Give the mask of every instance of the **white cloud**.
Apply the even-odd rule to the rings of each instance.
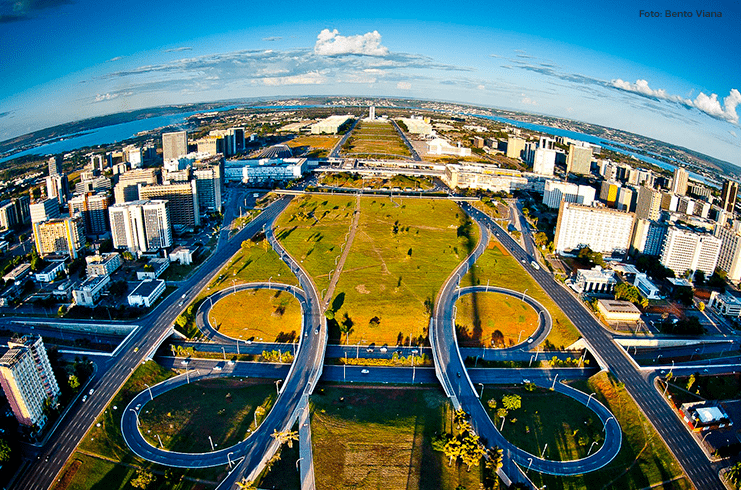
[[[117,57],[112,58],[106,61],[109,62],[114,62],[122,59],[124,57],[120,56],[115,56]]]
[[[326,83],[326,77],[322,74],[318,72],[310,72],[310,73],[281,77],[270,77],[262,79],[262,84],[269,86],[294,85],[316,85]]]
[[[397,89],[406,90],[410,90],[412,86],[411,83],[407,82],[401,82],[401,81],[397,83],[396,87]]]
[[[729,130],[729,132],[732,136],[737,137],[738,137],[736,132],[732,130]]]
[[[478,90],[485,90],[486,88],[486,86],[482,84],[480,84],[477,86]]]
[[[736,124],[740,121],[736,109],[737,106],[741,105],[741,93],[736,89],[731,89],[729,95],[724,98],[721,105],[717,94],[706,95],[705,93],[701,92],[693,99],[667,93],[664,89],[652,89],[646,80],[640,79],[633,83],[618,79],[611,81],[611,86],[620,90],[637,94],[649,98],[657,100],[664,100],[677,103],[689,108],[694,108],[699,110],[712,117]]]
[[[521,94],[522,98],[523,97],[520,102],[523,104],[530,105],[537,105],[537,102],[534,100],[528,97],[524,94]]]
[[[126,97],[134,94],[131,92],[112,92],[114,93],[97,94],[92,102],[96,103],[112,100],[121,96]]]
[[[184,47],[180,47],[163,50],[167,53],[174,52],[190,51],[194,48],[185,46]]]
[[[381,35],[376,31],[366,33],[362,35],[344,36],[340,35],[337,29],[332,30],[324,29],[319,34],[313,51],[318,55],[326,55],[357,54],[375,56],[384,56],[389,54],[389,49],[381,45]]]

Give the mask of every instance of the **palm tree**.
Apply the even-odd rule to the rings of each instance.
[[[278,432],[276,428],[271,436],[275,439],[278,440],[280,444],[288,443],[288,447],[291,448],[293,447],[293,440],[298,441],[299,437],[298,431],[288,431]]]
[[[741,488],[741,461],[728,469],[725,475],[726,477],[734,486],[737,489]]]

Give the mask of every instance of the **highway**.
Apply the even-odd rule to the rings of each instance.
[[[647,374],[638,370],[630,360],[626,352],[614,342],[612,335],[601,326],[578,300],[553,279],[551,275],[542,268],[538,270],[526,268],[527,272],[543,287],[546,292],[568,316],[599,357],[608,365],[609,369],[625,386],[638,405],[657,430],[677,459],[693,484],[699,489],[725,489],[718,476],[719,467],[709,462],[688,431],[684,424],[680,421],[653,386]],[[489,217],[464,202],[461,207],[485,227],[500,230],[499,240],[517,260],[531,261],[531,254],[527,253]]]
[[[140,328],[125,341],[118,354],[106,362],[98,365],[98,373],[89,386],[95,391],[85,402],[75,401],[77,406],[72,408],[71,415],[64,418],[41,451],[40,460],[30,462],[23,473],[16,480],[13,488],[21,490],[45,489],[50,487],[81,440],[97,418],[135,369],[161,340],[170,333],[173,322],[185,307],[208,283],[239,249],[243,240],[249,238],[262,229],[263,225],[273,220],[290,202],[290,196],[275,201],[241,231],[228,242],[219,244],[216,250],[190,278],[182,282],[178,291],[170,295],[148,314],[139,321]],[[49,456],[49,461],[43,461],[43,456]],[[178,305],[183,300],[183,306]]]

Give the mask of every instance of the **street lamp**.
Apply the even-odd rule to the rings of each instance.
[[[528,290],[529,289],[525,289],[522,295],[522,299],[523,303],[525,299],[525,295]]]
[[[591,451],[594,445],[597,444],[597,441],[593,441],[591,445],[590,446],[587,456],[589,456],[591,453]]]
[[[591,393],[588,398],[588,400],[586,406],[587,407],[589,406],[589,402],[590,402],[592,398],[596,393]]]
[[[212,452],[213,451],[215,450],[214,445],[214,444],[210,435],[208,437],[211,447]]]
[[[296,465],[296,470],[298,473],[299,469],[299,462],[305,458],[301,457],[298,460],[297,458]]]
[[[553,381],[552,385],[551,390],[554,390],[556,381],[558,377],[559,373],[558,375],[557,373]]]
[[[231,470],[232,463],[230,457],[233,453],[234,452],[229,452],[227,455],[228,463]]]
[[[614,419],[616,417],[612,416],[611,416],[607,419],[606,420],[603,428],[603,432],[605,431],[610,419]]]
[[[138,412],[136,410],[132,409],[129,410],[131,411],[135,414],[136,418],[137,427],[140,426],[140,420],[139,422]]]
[[[483,398],[484,386],[484,384],[482,383],[478,383],[481,388],[480,394],[479,397],[480,399]]]
[[[279,396],[280,393],[279,387],[283,380],[281,379],[279,379],[275,381],[276,387],[276,391]]]
[[[521,339],[521,335],[524,331],[524,329],[523,329],[519,332],[517,344],[519,344]]]

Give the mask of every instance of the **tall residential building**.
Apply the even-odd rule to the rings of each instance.
[[[87,194],[75,197],[69,201],[69,210],[71,216],[79,214],[83,217],[86,235],[93,236],[99,236],[107,233],[109,229],[109,217],[107,209],[111,203],[111,199],[109,193],[100,193],[95,195]]]
[[[554,240],[557,253],[569,252],[586,245],[595,252],[610,254],[615,253],[624,253],[628,251],[633,230],[634,214],[603,208],[585,206],[564,202],[559,209],[558,220]]]
[[[30,200],[28,196],[23,196],[0,202],[0,230],[6,230],[14,227],[17,225],[26,223],[30,218],[30,208],[29,204]]]
[[[47,400],[55,401],[61,393],[48,359],[42,338],[34,335],[28,335],[18,339],[13,339],[8,344],[9,349],[0,359],[0,383],[16,418],[20,424],[30,427],[42,428],[45,424],[44,405]]]
[[[635,211],[635,192],[631,189],[627,187],[620,187],[618,191],[618,195],[615,204],[616,209],[626,211]]]
[[[544,186],[543,203],[551,209],[558,209],[562,201],[591,206],[594,202],[596,191],[593,187],[563,182],[547,181]]]
[[[139,186],[139,199],[163,199],[169,202],[170,219],[173,226],[182,226],[186,228],[192,228],[200,226],[200,214],[196,180],[188,182],[166,185],[157,185]]]
[[[714,271],[718,261],[721,245],[721,239],[709,234],[696,232],[690,229],[671,226],[667,231],[661,253],[660,262],[666,267],[672,270],[678,275],[682,275],[688,270],[694,271],[701,270],[709,277]]]
[[[180,156],[188,154],[188,150],[187,131],[178,131],[180,132],[162,133],[163,161],[167,162],[171,159],[180,157]]]
[[[62,167],[63,159],[62,155],[56,155],[49,158],[48,163],[48,170],[49,176],[53,176],[62,175],[63,171]]]
[[[665,192],[667,193],[662,193],[661,209],[673,212],[677,211],[679,203],[679,196],[673,193]]]
[[[193,177],[196,183],[199,206],[202,213],[205,211],[214,211],[221,212],[222,208],[223,167],[220,163],[212,166],[208,165],[198,167],[193,170]]]
[[[730,213],[733,213],[738,193],[738,183],[730,180],[723,181],[721,196],[721,205],[722,209]]]
[[[645,186],[641,186],[638,191],[638,194],[636,208],[636,217],[639,219],[644,219],[654,221],[659,219],[661,212],[661,205],[662,197],[660,192]]]
[[[90,162],[93,169],[102,172],[108,165],[108,161],[104,155],[98,154],[93,154],[90,158]]]
[[[125,160],[129,163],[131,168],[134,169],[141,168],[143,164],[143,157],[142,148],[134,145],[128,145],[122,149],[124,156]]]
[[[111,180],[106,177],[93,177],[87,176],[75,185],[75,194],[82,194],[92,192],[97,192],[109,190],[112,188]]]
[[[577,146],[573,144],[570,144],[567,159],[567,172],[576,174],[589,175],[591,171],[592,152],[592,148],[588,146]]]
[[[541,137],[538,147],[531,155],[528,155],[528,163],[533,164],[533,172],[540,175],[553,176],[555,167],[556,156],[556,152],[554,148],[555,140],[545,137]]]
[[[660,255],[666,233],[669,225],[665,223],[643,219],[636,219],[631,246],[631,252],[658,257]]]
[[[113,244],[115,248],[127,248],[131,253],[139,254],[143,252],[159,250],[172,245],[172,236],[168,202],[161,200],[140,200],[129,203],[115,204],[109,208],[109,212]]]
[[[691,198],[684,196],[679,199],[677,207],[677,212],[685,214],[690,215],[694,214],[695,205],[695,201]]]
[[[140,184],[147,185],[154,185],[158,183],[159,178],[158,173],[158,169],[151,168],[145,169],[137,169],[129,171],[119,175],[118,183],[114,189],[114,195],[116,204],[139,200],[138,187]]]
[[[47,198],[33,203],[29,205],[30,213],[30,217],[33,224],[61,217],[59,202],[57,199]]]
[[[741,280],[741,233],[723,225],[715,225],[714,235],[722,241],[717,266],[719,268],[727,273],[727,278],[735,283]]]
[[[612,181],[604,181],[601,183],[600,194],[600,200],[601,200],[611,207],[615,207],[618,199],[618,195],[622,184]]]
[[[687,194],[688,184],[688,172],[684,169],[680,167],[677,167],[674,172],[672,183],[671,192],[683,196]]]
[[[84,222],[81,216],[73,217],[59,218],[33,224],[34,237],[38,254],[42,258],[52,254],[62,254],[69,255],[72,259],[76,259],[80,250],[86,243],[84,231]]]
[[[47,196],[51,198],[55,198],[59,201],[60,205],[66,204],[69,184],[67,176],[63,174],[54,175],[46,177],[46,184]]]
[[[521,158],[522,153],[525,149],[525,140],[520,138],[509,137],[507,143],[507,149],[506,156],[509,158],[517,159]]]

